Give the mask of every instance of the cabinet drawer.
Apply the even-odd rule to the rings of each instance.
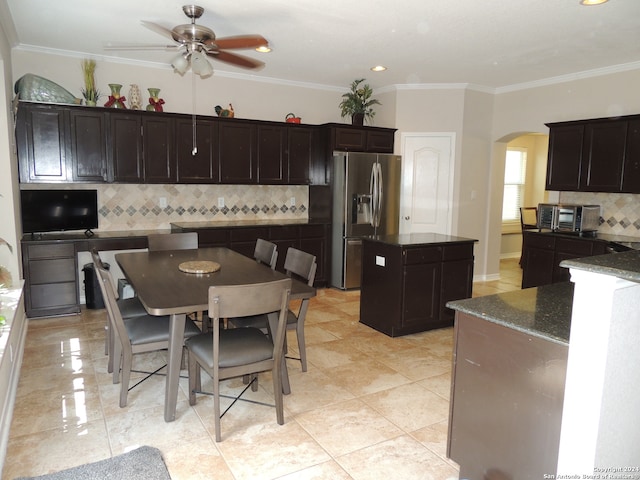
[[[232,229],[230,232],[230,239],[232,243],[239,242],[245,242],[250,241],[255,242],[256,238],[260,238],[267,239],[268,230],[265,226],[265,228],[246,228]]]
[[[31,285],[48,283],[63,282],[76,282],[75,262],[75,258],[61,258],[63,259],[40,260],[29,262],[29,281]]]
[[[75,253],[73,243],[62,243],[58,244],[34,244],[28,246],[28,251],[29,259],[51,258],[64,257],[74,257]]]
[[[307,225],[300,227],[300,234],[301,238],[317,238],[325,236],[325,230],[324,225]]]
[[[273,227],[269,228],[269,232],[270,240],[293,239],[298,239],[299,233],[299,226],[281,226],[279,227]]]
[[[77,304],[76,282],[63,283],[36,285],[31,285],[31,309],[58,307]]]
[[[228,230],[224,229],[200,229],[197,230],[199,242],[199,246],[226,246],[228,243]]]
[[[526,243],[527,247],[532,247],[546,249],[555,249],[555,244],[556,238],[550,235],[525,233]]]
[[[591,255],[592,249],[592,242],[588,240],[567,239],[563,238],[557,238],[556,241],[556,251],[570,253],[576,255],[584,255],[588,256]]]
[[[460,245],[445,245],[443,253],[443,260],[446,261],[459,260],[468,259],[473,257],[473,244],[462,244]]]
[[[404,252],[404,264],[408,265],[426,263],[437,262],[442,260],[442,247],[428,247],[426,248],[407,248]]]

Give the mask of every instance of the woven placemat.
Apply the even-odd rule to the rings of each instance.
[[[198,274],[211,273],[219,271],[221,267],[219,263],[211,261],[187,261],[182,263],[178,265],[179,270],[186,273],[194,273]]]

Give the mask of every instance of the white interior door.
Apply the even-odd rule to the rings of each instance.
[[[455,133],[402,133],[402,184],[400,234],[405,234],[427,232],[450,234],[452,225],[453,185],[453,177],[455,138]]]

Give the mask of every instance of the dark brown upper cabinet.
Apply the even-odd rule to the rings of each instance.
[[[73,182],[108,182],[108,161],[106,135],[107,130],[105,114],[101,111],[86,109],[68,108],[70,140],[69,145]]]
[[[257,125],[258,145],[257,149],[258,171],[258,180],[260,184],[310,184],[309,175],[315,140],[314,127],[273,124],[269,125]]]
[[[195,139],[193,129],[193,118],[181,117],[176,119],[176,143],[177,177],[177,183],[198,183],[202,184],[219,183],[219,163],[216,150],[218,126],[217,122],[207,119],[197,118],[195,126]]]
[[[640,193],[640,115],[548,124],[550,130],[546,190],[566,191],[617,192]]]
[[[142,150],[142,121],[140,115],[123,110],[115,110],[109,116],[110,121],[109,140],[109,150],[110,162],[113,169],[113,178],[115,182],[130,183],[144,183],[143,159]]]
[[[393,153],[395,129],[382,128],[378,127],[356,127],[348,125],[334,124],[329,124],[330,132],[330,146],[331,150],[362,152],[389,153]]]
[[[164,116],[159,116],[154,113],[148,114],[142,113],[142,134],[144,183],[176,183],[177,179],[176,166],[176,159],[174,153],[174,130],[175,126],[173,117]]]
[[[220,163],[220,182],[226,184],[257,184],[256,128],[254,123],[235,119],[219,120],[218,131],[218,156]]]
[[[16,140],[19,163],[19,176],[21,182],[66,182],[71,180],[71,175],[68,171],[67,160],[67,133],[68,121],[66,115],[66,110],[55,105],[48,105],[29,103],[21,103],[17,113],[16,126]]]

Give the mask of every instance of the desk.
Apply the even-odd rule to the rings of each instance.
[[[170,315],[169,353],[165,395],[165,421],[169,422],[174,420],[177,400],[178,387],[186,314],[198,311],[208,311],[208,291],[210,286],[236,285],[267,282],[287,278],[284,274],[270,269],[245,256],[226,248],[201,248],[194,250],[180,250],[126,253],[116,254],[115,258],[122,271],[135,290],[140,300],[150,315]],[[218,262],[221,266],[220,271],[209,274],[189,274],[181,272],[178,267],[183,261],[208,260]],[[291,299],[303,299],[315,296],[315,289],[295,279],[292,283]],[[290,393],[286,364],[283,373],[283,393]]]

